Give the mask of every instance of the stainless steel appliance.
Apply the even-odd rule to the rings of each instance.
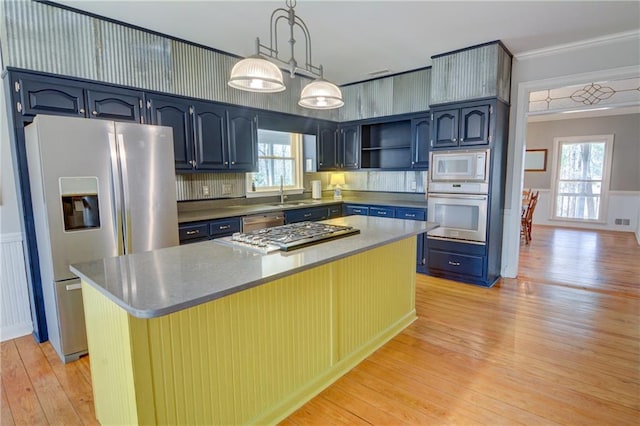
[[[172,128],[80,118],[39,115],[25,128],[27,157],[46,316],[49,338],[58,355],[66,362],[76,359],[87,352],[87,345],[80,282],[69,270],[70,264],[131,253],[178,245],[178,229]]]
[[[242,229],[244,233],[249,232],[261,229],[266,228],[282,225],[284,225],[284,215],[281,211],[276,213],[268,213],[255,215],[245,216],[242,219]]]
[[[430,192],[459,192],[488,193],[490,154],[488,149],[476,150],[440,151],[432,151],[430,154],[430,169],[428,175],[428,188]],[[464,189],[459,188],[461,183],[467,184]]]
[[[229,237],[217,239],[215,241],[222,244],[245,248],[263,253],[269,253],[275,251],[288,251],[327,241],[360,233],[359,229],[348,226],[334,225],[315,222],[299,222],[285,225],[267,228],[241,233],[237,233]]]
[[[427,213],[429,221],[437,222],[440,226],[428,232],[427,237],[433,239],[442,239],[475,244],[486,244],[486,237],[488,215],[490,151],[486,149],[475,150],[435,151],[430,152],[430,170],[428,174]]]
[[[484,194],[438,194],[430,193],[428,200],[428,220],[439,224],[440,226],[428,232],[428,238],[434,238],[458,240],[462,242],[484,244],[486,240],[487,212],[488,195]]]

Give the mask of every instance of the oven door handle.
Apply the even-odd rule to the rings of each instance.
[[[488,199],[488,195],[478,195],[462,194],[458,194],[446,193],[448,194],[440,193],[428,193],[428,198],[441,198],[456,199],[475,200],[479,200],[483,201]]]

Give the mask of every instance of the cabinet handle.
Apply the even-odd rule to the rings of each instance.
[[[303,217],[307,218],[312,216],[312,215],[311,213],[307,213],[306,215],[305,213]]]
[[[460,262],[456,262],[448,261],[448,264],[454,266],[460,266]]]
[[[464,138],[460,138],[460,142],[463,142],[464,140]]]
[[[152,105],[150,100],[148,100],[146,104],[147,105],[147,109],[151,109],[151,105]]]
[[[18,112],[22,112],[22,106],[20,102],[17,102],[16,107]]]
[[[20,90],[20,84],[17,80],[16,82],[15,80],[14,85],[15,92],[19,92]]]
[[[234,165],[237,163],[234,161],[232,161],[231,164]]]
[[[321,166],[324,164],[321,162],[318,164]]]
[[[412,161],[411,164],[414,165],[415,165],[415,161]]]
[[[455,142],[457,141],[457,138],[453,138],[452,141]]]
[[[193,230],[191,231],[187,231],[186,234],[188,235],[192,235],[199,234],[199,230]]]
[[[356,163],[354,163],[354,167],[358,167],[358,164]]]
[[[221,225],[220,227],[219,225],[219,230],[225,230],[230,228],[230,225]]]
[[[98,114],[98,112],[94,110],[93,112],[92,110],[92,115],[97,116]]]
[[[79,112],[84,114],[85,113],[85,109],[83,108],[82,107],[79,111]]]
[[[224,164],[227,165],[229,164],[228,161],[225,161]]]

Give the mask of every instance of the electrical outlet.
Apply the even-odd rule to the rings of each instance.
[[[202,192],[204,196],[206,196],[210,195],[209,186],[205,185],[203,185],[202,188]]]
[[[626,226],[630,225],[630,219],[622,219],[622,225],[626,225]]]
[[[232,185],[230,184],[224,184],[223,183],[222,188],[223,195],[230,195],[232,191]]]

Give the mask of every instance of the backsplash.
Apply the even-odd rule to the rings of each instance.
[[[199,173],[197,174],[182,174],[176,175],[177,201],[189,201],[226,198],[237,198],[245,196],[245,173]],[[357,191],[394,192],[405,193],[425,193],[426,171],[359,171],[357,172],[345,172],[345,184],[342,189]],[[311,192],[311,180],[321,180],[323,190],[332,190],[329,184],[331,172],[318,172],[316,173],[305,173],[303,184],[306,192]],[[205,195],[205,187],[209,194]]]

